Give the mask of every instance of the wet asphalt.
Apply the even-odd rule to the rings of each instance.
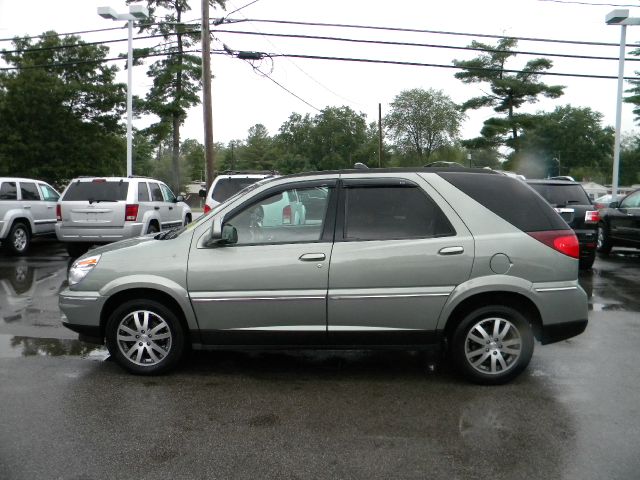
[[[482,388],[465,382],[444,363],[436,373],[426,374],[424,359],[418,354],[386,352],[221,352],[192,354],[177,371],[167,376],[148,378],[127,375],[110,360],[104,349],[76,341],[73,333],[61,326],[56,295],[64,282],[69,258],[57,242],[39,241],[28,257],[17,259],[0,254],[0,479],[306,478],[522,479],[640,479],[640,265],[640,254],[629,251],[597,259],[592,272],[581,273],[581,283],[590,296],[589,326],[584,334],[561,343],[537,347],[528,370],[509,385]]]

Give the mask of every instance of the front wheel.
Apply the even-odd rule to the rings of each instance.
[[[184,330],[176,314],[164,305],[156,301],[140,299],[125,302],[112,313],[106,324],[106,344],[111,355],[121,367],[134,374],[149,375],[162,373],[174,367],[181,358],[185,344],[185,335]]]
[[[531,324],[519,311],[505,305],[491,305],[475,309],[466,315],[456,328],[452,337],[452,356],[459,370],[470,380],[479,384],[503,384],[513,379],[527,367],[533,354],[534,340]]]
[[[609,229],[605,224],[601,223],[598,225],[597,242],[597,246],[596,248],[598,252],[608,256],[612,248]]]

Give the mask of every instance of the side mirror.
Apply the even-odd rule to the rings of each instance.
[[[612,201],[609,205],[609,208],[618,208],[619,206],[619,202],[617,201],[613,202]]]
[[[185,197],[182,195],[178,195],[175,200],[177,204],[179,202],[183,202],[185,201]]]
[[[198,194],[200,198],[205,198],[207,194],[207,191],[204,189],[200,189]]]
[[[222,237],[219,243],[229,245],[238,243],[238,235],[237,230],[234,226],[230,225],[224,225],[222,229]]]

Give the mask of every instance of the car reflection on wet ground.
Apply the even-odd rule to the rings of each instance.
[[[36,243],[30,256],[18,259],[0,255],[0,421],[0,478],[150,478],[154,477],[209,478],[427,478],[627,479],[638,478],[637,440],[639,436],[640,360],[640,284],[640,253],[628,251],[597,259],[593,271],[580,273],[580,282],[590,297],[590,323],[585,333],[561,343],[536,348],[530,368],[512,383],[501,387],[477,387],[462,380],[445,365],[435,375],[426,375],[422,356],[408,352],[194,352],[174,375],[146,378],[128,375],[111,362],[104,347],[79,342],[61,325],[56,296],[65,281],[69,260],[63,248],[53,242]]]

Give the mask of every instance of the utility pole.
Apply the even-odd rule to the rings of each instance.
[[[382,165],[382,150],[383,146],[382,131],[382,120],[381,107],[381,103],[379,103],[379,120],[378,124],[379,144],[379,166],[381,169]]]
[[[202,0],[202,25],[201,29],[202,39],[202,70],[203,92],[203,106],[205,153],[206,175],[206,187],[207,191],[213,182],[215,165],[215,152],[213,146],[212,117],[211,70],[210,40],[209,25],[209,0]]]

